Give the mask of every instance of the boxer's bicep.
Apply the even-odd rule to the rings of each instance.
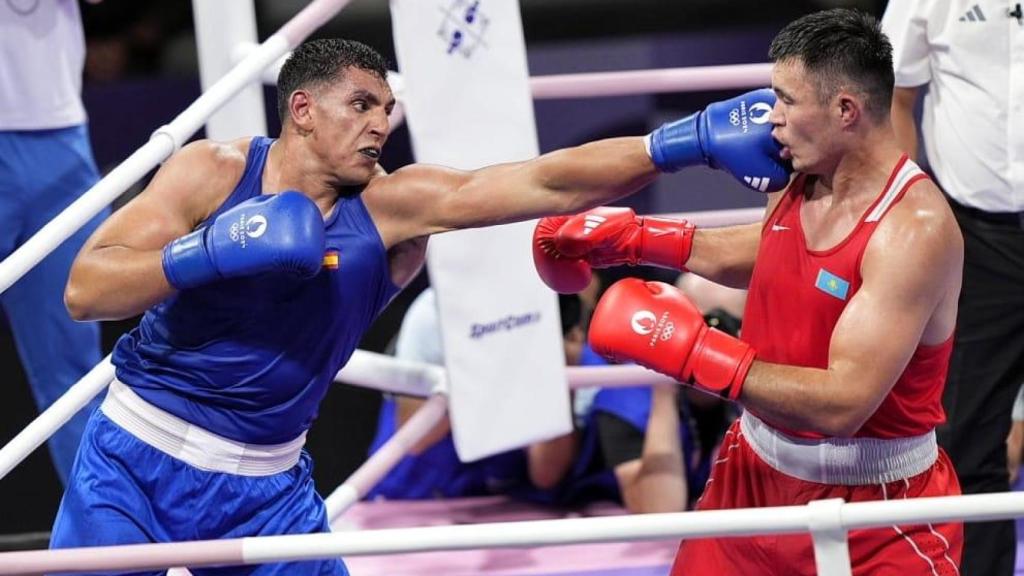
[[[862,416],[865,421],[877,408],[907,367],[908,363],[922,341],[922,337],[946,292],[949,280],[949,240],[942,237],[943,231],[918,225],[877,231],[865,252],[861,267],[863,283],[844,310],[834,330],[830,346],[829,367],[861,401]]]
[[[81,320],[120,319],[138,314],[167,297],[173,290],[167,281],[162,266],[162,249],[169,242],[189,232],[219,206],[234,187],[245,164],[244,154],[240,159],[231,146],[200,142],[188,146],[164,165],[143,192],[109,217],[83,246],[72,265],[64,296],[65,304],[73,318]]]
[[[189,232],[212,212],[228,195],[238,177],[237,158],[231,158],[232,149],[219,144],[199,142],[185,147],[165,163],[142,192],[110,216],[89,241],[85,249],[99,249],[114,246],[143,251],[160,250],[169,242]]]

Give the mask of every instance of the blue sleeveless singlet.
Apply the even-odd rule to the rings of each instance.
[[[326,264],[314,279],[304,280],[277,273],[230,279],[180,292],[146,312],[139,326],[118,340],[113,356],[117,378],[150,403],[189,422],[227,438],[246,443],[275,444],[292,440],[308,429],[335,374],[347,362],[367,328],[400,289],[391,282],[387,253],[360,195],[339,198],[326,223]],[[232,193],[207,222],[227,209],[262,193],[261,177],[272,139],[257,136],[251,143],[244,174]]]

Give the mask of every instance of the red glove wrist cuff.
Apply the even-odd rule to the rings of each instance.
[[[639,263],[686,271],[685,263],[689,260],[693,238],[696,226],[684,220],[651,217],[643,217],[641,223],[641,244],[639,252]]]
[[[693,352],[688,372],[696,386],[720,395],[734,401],[739,397],[742,387],[756,354],[749,344],[716,329],[709,329]]]

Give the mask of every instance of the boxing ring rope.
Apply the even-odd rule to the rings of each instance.
[[[114,368],[108,355],[47,409],[35,419],[0,450],[0,480],[5,476],[96,396],[109,385],[114,376]]]
[[[528,547],[602,542],[805,533],[811,531],[814,537],[823,532],[845,535],[848,530],[942,522],[954,520],[989,521],[1024,515],[1024,492],[850,503],[838,499],[813,502],[809,505],[628,516],[374,530],[304,535],[272,536],[235,539],[0,553],[0,574],[57,572],[162,569],[172,566],[201,566],[251,564],[349,556],[491,548]],[[823,563],[815,545],[819,576],[850,575],[848,552],[845,566]]]
[[[772,63],[749,64],[723,65],[601,72],[545,75],[531,77],[529,81],[533,97],[537,99],[576,99],[678,92],[690,92],[761,87],[770,85]],[[264,84],[276,85],[277,77],[286,57],[282,57],[265,70],[261,77]],[[398,72],[391,71],[388,75],[389,82],[399,101],[404,80]],[[241,43],[232,54],[235,61],[240,61],[251,53],[256,47],[253,43]]]
[[[325,500],[328,521],[332,524],[349,508],[363,497],[409,453],[412,447],[443,419],[447,412],[447,396],[443,394],[435,394],[430,397],[389,440],[375,452],[344,482]]]
[[[709,66],[627,71],[566,74],[540,76],[529,79],[534,98],[539,99],[589,98],[686,91],[705,91],[766,86],[770,84],[771,63]]]

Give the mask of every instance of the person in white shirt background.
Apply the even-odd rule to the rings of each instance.
[[[965,241],[964,274],[955,342],[944,399],[948,423],[939,429],[939,441],[953,460],[964,494],[1007,491],[1009,487],[1006,442],[1014,397],[1024,377],[1024,14],[1019,3],[1005,0],[902,0],[889,2],[881,25],[893,44],[896,85],[891,116],[900,142],[912,157],[918,155],[915,106],[922,95],[921,132],[923,145],[932,173],[953,207]],[[1016,542],[1013,521],[966,524],[962,575],[1002,576],[1014,573]]]
[[[92,153],[81,94],[85,46],[79,6],[76,0],[5,0],[0,3],[0,222],[0,258],[5,258],[89,188],[99,177]],[[39,410],[44,410],[101,359],[99,324],[73,322],[63,304],[63,294],[71,264],[80,247],[101,222],[103,215],[93,219],[0,296],[0,303],[9,320],[19,354]],[[98,400],[80,412],[51,438],[49,446],[57,474],[64,483],[74,458],[84,426]]]

